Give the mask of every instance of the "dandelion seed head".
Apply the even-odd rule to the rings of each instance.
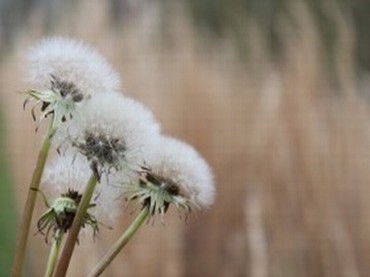
[[[38,89],[51,89],[51,76],[55,76],[58,80],[69,83],[74,84],[79,91],[85,95],[91,95],[95,93],[100,93],[119,89],[120,81],[117,73],[111,67],[103,57],[92,48],[80,41],[72,39],[60,37],[45,38],[29,51],[28,58],[29,63],[28,70],[28,81]]]
[[[75,123],[69,130],[72,141],[72,145],[91,162],[96,163],[102,171],[109,171],[113,169],[119,170],[124,169],[125,172],[137,170],[143,164],[147,150],[152,147],[159,135],[160,126],[155,120],[151,112],[141,104],[131,99],[124,97],[117,93],[112,93],[103,95],[95,95],[82,111],[84,115],[83,119]]]
[[[161,137],[157,145],[156,151],[153,152],[151,157],[147,160],[147,164],[138,171],[138,181],[134,182],[124,183],[122,188],[127,201],[137,201],[142,205],[148,207],[150,212],[153,216],[160,215],[162,219],[172,203],[178,209],[186,213],[191,212],[193,208],[207,208],[214,202],[214,189],[212,173],[208,165],[192,147],[178,140],[167,137]]]
[[[39,44],[31,49],[28,56],[28,80],[32,84],[33,88],[25,93],[29,96],[25,102],[32,101],[35,103],[32,109],[32,115],[36,121],[34,110],[37,105],[41,103],[41,113],[37,125],[36,130],[43,119],[49,115],[53,115],[53,129],[58,129],[62,123],[67,121],[78,115],[78,108],[94,95],[118,89],[119,83],[118,74],[112,70],[106,60],[90,47],[78,41],[64,38],[57,37],[42,40]]]
[[[157,154],[153,156],[149,164],[149,166],[152,172],[164,179],[170,180],[170,183],[173,190],[178,190],[178,194],[187,197],[198,206],[206,208],[213,204],[215,192],[212,171],[206,162],[192,146],[176,139],[163,136],[160,141],[157,148]]]
[[[83,156],[76,154],[71,151],[69,151],[61,156],[57,156],[50,165],[45,168],[42,180],[42,189],[46,196],[53,201],[67,195],[74,195],[77,197],[82,197],[86,185],[92,173],[91,169]],[[119,191],[118,189],[112,186],[108,185],[106,181],[102,180],[97,186],[92,197],[92,203],[94,206],[89,209],[89,213],[93,215],[98,221],[106,224],[110,224],[114,222],[120,209],[120,202],[118,201]]]

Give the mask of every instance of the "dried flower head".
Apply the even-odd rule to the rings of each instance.
[[[159,125],[155,120],[151,112],[141,104],[131,99],[124,97],[117,93],[109,93],[111,94],[98,95],[92,99],[83,110],[84,116],[82,120],[77,122],[70,128],[69,133],[72,140],[72,146],[85,156],[89,162],[98,179],[103,172],[110,173],[112,169],[117,171],[121,170],[128,174],[135,171],[142,165],[145,158],[146,151],[155,143],[159,136]]]
[[[96,93],[103,93],[117,89],[119,85],[119,79],[117,73],[113,71],[105,59],[88,46],[79,41],[63,38],[49,38],[43,40],[36,46],[30,50],[28,57],[29,61],[28,78],[34,88],[26,93],[30,96],[24,103],[34,99],[36,102],[32,110],[33,117],[36,118],[34,114],[34,108],[41,103],[41,112],[40,121],[50,114],[54,115],[53,123],[55,127],[62,122],[72,117],[77,106]]]
[[[58,229],[66,233],[71,226],[87,182],[91,174],[91,170],[83,157],[75,155],[69,152],[62,156],[58,156],[49,167],[47,167],[44,173],[42,182],[43,190],[45,190],[45,199],[52,199],[52,204],[47,203],[48,209],[40,218],[37,225],[39,232],[44,233],[47,240],[51,230],[54,234]],[[98,226],[100,222],[109,223],[113,222],[118,213],[120,203],[116,200],[119,192],[117,189],[103,182],[94,190],[93,200],[82,222],[82,227],[90,226],[95,234],[99,230]]]
[[[61,194],[58,198],[55,199],[51,206],[48,202],[45,197],[45,202],[48,208],[48,209],[40,218],[37,223],[37,227],[39,232],[45,235],[45,241],[48,242],[50,231],[52,231],[54,237],[58,231],[64,233],[65,233],[69,230],[72,225],[77,209],[82,197],[83,196],[76,191],[68,189],[66,193]],[[98,222],[94,216],[88,212],[84,216],[82,223],[83,228],[87,225],[93,229],[94,235],[99,230],[98,226]],[[96,206],[95,204],[91,204],[90,207]]]
[[[139,172],[139,182],[136,183],[132,182],[123,186],[125,194],[128,200],[137,200],[144,206],[148,206],[152,215],[157,214],[163,216],[171,203],[179,209],[190,212],[192,207],[201,208],[209,207],[213,203],[214,197],[214,187],[212,174],[210,168],[204,160],[191,146],[173,138],[166,137],[162,137],[156,152],[148,162],[147,166],[142,168]]]

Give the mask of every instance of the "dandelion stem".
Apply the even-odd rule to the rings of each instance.
[[[58,229],[56,232],[56,233],[53,238],[53,243],[51,247],[47,264],[46,270],[45,277],[52,277],[52,275],[54,271],[56,263],[60,248],[60,246],[64,233],[62,230]]]
[[[132,223],[115,243],[111,248],[100,261],[93,269],[88,276],[93,277],[100,276],[106,268],[134,235],[143,223],[149,216],[149,207],[146,205],[140,213]]]
[[[84,216],[85,216],[91,200],[95,187],[97,183],[96,175],[92,174],[86,186],[83,196],[79,205],[76,213],[66,241],[62,252],[61,257],[56,268],[55,277],[61,277],[65,276],[69,265],[74,248],[78,238],[78,236]]]
[[[51,139],[55,131],[52,124],[53,120],[50,120],[48,131],[43,140],[41,148],[38,157],[35,169],[34,170],[29,188],[27,196],[26,203],[24,207],[23,216],[19,228],[17,240],[16,245],[14,263],[13,261],[12,276],[17,277],[21,276],[23,264],[25,256],[29,232],[38,191],[42,175],[44,168],[51,144]]]

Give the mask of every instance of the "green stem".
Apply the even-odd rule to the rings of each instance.
[[[52,275],[54,271],[56,263],[60,248],[60,246],[64,233],[62,230],[58,229],[56,233],[53,238],[53,242],[52,246],[50,250],[49,256],[46,269],[45,277],[52,277]]]
[[[66,241],[59,261],[55,273],[54,277],[61,277],[65,276],[68,268],[73,251],[76,243],[83,219],[86,214],[88,208],[97,182],[96,176],[93,173],[86,186],[83,196],[79,205],[71,227]]]
[[[26,203],[24,208],[23,215],[19,228],[17,240],[16,245],[14,263],[13,261],[12,276],[15,277],[20,277],[22,273],[22,269],[27,245],[28,237],[34,209],[41,178],[49,151],[51,144],[51,139],[55,131],[52,127],[52,121],[51,119],[48,131],[46,135],[43,140],[34,171],[32,177],[27,196]]]
[[[149,215],[149,207],[145,206],[138,216],[115,243],[111,248],[100,261],[93,269],[88,276],[93,277],[100,276],[106,268],[129,241],[148,217]]]

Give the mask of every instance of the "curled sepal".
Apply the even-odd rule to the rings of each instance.
[[[50,207],[45,200],[45,202],[48,206],[48,210],[42,214],[40,218],[37,223],[37,228],[39,232],[45,236],[45,241],[48,242],[50,233],[52,230],[54,238],[57,231],[65,233],[69,230],[72,225],[78,206],[81,200],[82,195],[77,192],[72,190],[68,190],[68,192],[62,195],[54,201]],[[94,216],[87,212],[82,222],[82,227],[89,226],[92,228],[94,235],[99,231],[98,222]],[[90,208],[95,206],[95,204],[90,204],[89,207]]]
[[[125,186],[124,193],[128,201],[136,200],[140,202],[143,206],[147,206],[151,215],[153,216],[159,214],[162,220],[171,203],[180,210],[185,211],[185,213],[191,212],[192,207],[197,205],[193,202],[180,190],[180,186],[170,179],[166,178],[155,173],[148,168],[143,168],[139,173],[139,184],[129,184]]]
[[[25,92],[28,96],[24,103],[23,107],[25,108],[27,104],[32,101],[34,102],[31,111],[32,116],[36,124],[36,130],[38,129],[43,119],[50,115],[53,115],[52,127],[57,128],[61,123],[73,118],[76,109],[76,105],[84,99],[85,95],[77,89],[77,87],[71,82],[61,80],[55,76],[51,74],[50,87],[51,88],[43,90],[30,90]],[[35,109],[41,104],[39,117],[37,120]]]

